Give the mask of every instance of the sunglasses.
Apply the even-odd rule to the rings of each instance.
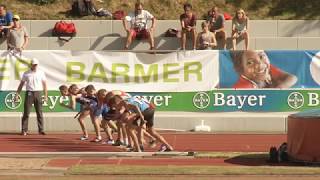
[[[11,19],[14,21],[19,21],[19,19]]]

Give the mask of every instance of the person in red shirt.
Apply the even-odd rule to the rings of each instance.
[[[186,38],[187,34],[191,34],[192,40],[192,45],[193,49],[196,49],[196,39],[197,34],[196,29],[196,20],[197,20],[196,16],[193,12],[192,9],[192,5],[188,3],[184,4],[184,14],[180,15],[180,21],[182,29],[181,36],[181,49],[184,50],[185,50],[186,46]]]
[[[258,51],[249,50],[245,51],[231,51],[231,55],[234,65],[235,70],[239,73],[239,79],[233,86],[233,88],[288,88],[293,86],[297,81],[297,77],[282,70],[271,64],[267,56],[264,51]]]
[[[143,5],[140,1],[135,4],[135,11],[128,14],[123,20],[123,25],[127,33],[127,40],[124,50],[128,50],[132,42],[135,38],[142,39],[149,39],[150,49],[150,50],[154,50],[155,47],[154,42],[153,31],[154,33],[156,18],[148,11],[143,9]],[[148,23],[151,19],[151,23],[152,21],[151,27],[147,27]]]

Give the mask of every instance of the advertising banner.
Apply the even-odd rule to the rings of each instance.
[[[108,90],[117,89],[129,92],[181,92],[204,91],[212,90],[218,85],[219,79],[219,51],[196,51],[176,52],[165,54],[157,54],[122,52],[84,51],[24,51],[22,55],[14,55],[5,51],[0,51],[0,90],[16,90],[23,72],[29,69],[29,64],[32,58],[37,58],[39,61],[39,69],[45,72],[47,78],[48,90],[57,90],[60,85],[75,83],[82,87],[92,83],[97,89],[104,88]]]
[[[219,67],[220,75],[220,88],[235,88],[239,89],[266,88],[318,88],[320,83],[320,53],[316,51],[285,51],[220,51],[220,69]]]
[[[175,111],[198,112],[229,112],[234,111],[257,112],[275,112],[296,111],[300,111],[309,109],[320,108],[320,90],[299,90],[301,89],[283,90],[260,89],[258,90],[236,90],[226,89],[224,90],[218,90],[195,92],[163,92],[141,93],[131,92],[130,94],[134,96],[138,96],[142,97],[156,105],[158,111]],[[21,101],[14,101],[14,92],[6,91],[2,91],[0,94],[1,103],[0,112],[10,112],[23,111],[23,105],[24,93],[21,94]],[[68,104],[69,102],[68,97],[62,97],[58,91],[50,91],[49,94],[48,101],[43,103],[45,113],[46,112],[66,112],[70,110],[61,106],[60,103]]]

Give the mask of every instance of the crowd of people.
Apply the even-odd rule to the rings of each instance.
[[[183,5],[184,13],[180,15],[181,33],[181,50],[185,50],[188,37],[191,37],[192,43],[192,48],[200,50],[209,50],[217,47],[217,41],[221,41],[222,48],[226,50],[226,41],[227,37],[225,29],[225,19],[223,14],[219,12],[219,10],[217,6],[212,7],[212,9],[208,11],[207,20],[201,24],[202,30],[200,33],[197,33],[196,27],[197,21],[197,16],[193,10],[191,4],[187,3]],[[137,38],[142,39],[148,39],[150,43],[150,49],[152,50],[155,48],[154,43],[154,38],[153,36],[156,23],[156,18],[148,11],[143,9],[143,4],[139,2],[135,4],[135,8],[134,12],[128,14],[123,20],[123,24],[125,29],[127,33],[127,41],[124,48],[126,51],[129,47],[133,39]],[[232,50],[236,50],[236,43],[237,39],[242,38],[245,40],[245,50],[248,50],[249,46],[249,19],[243,9],[238,9],[235,14],[234,18],[232,20],[232,32],[231,36],[232,40]],[[152,20],[152,24],[150,28],[148,28],[148,21]]]
[[[59,88],[61,95],[69,97],[70,103],[66,104],[61,103],[62,106],[75,110],[77,102],[81,106],[80,111],[75,118],[77,118],[83,133],[79,140],[89,140],[89,136],[84,121],[85,117],[90,117],[95,130],[96,137],[91,141],[117,146],[124,146],[130,151],[140,152],[144,150],[144,144],[146,144],[145,135],[149,139],[148,143],[150,147],[155,147],[157,141],[158,142],[162,143],[159,151],[172,151],[173,147],[154,129],[154,118],[155,106],[151,103],[142,98],[130,95],[130,94],[123,91],[115,90],[108,91],[105,89],[99,89],[97,92],[93,85],[88,85],[84,88],[80,88],[75,84],[68,86],[62,84]],[[106,140],[103,142],[100,127],[106,134]],[[117,132],[117,139],[115,140],[112,132]]]
[[[186,41],[190,37],[192,41],[192,49],[207,50],[217,48],[218,41],[222,48],[226,50],[226,43],[227,35],[225,29],[225,19],[224,14],[219,12],[219,8],[216,6],[212,7],[208,12],[206,21],[201,24],[202,31],[198,33],[196,29],[197,19],[197,15],[193,10],[191,4],[187,3],[183,5],[184,13],[180,15],[181,32],[181,50],[186,50]],[[123,49],[128,50],[133,40],[138,39],[148,39],[150,44],[150,50],[155,50],[154,33],[156,26],[156,17],[143,8],[143,4],[139,2],[135,3],[135,8],[133,12],[127,13],[129,14],[122,19],[124,28],[127,33],[127,39]],[[14,50],[21,51],[27,47],[29,35],[27,29],[21,24],[19,15],[13,15],[11,12],[7,11],[5,5],[0,5],[0,37],[7,38],[7,46],[8,50]],[[242,38],[245,42],[245,50],[249,50],[249,19],[243,9],[238,9],[235,14],[232,20],[232,32],[231,36],[232,42],[232,50],[236,50],[236,45],[237,39]],[[148,27],[148,21],[152,22],[150,27]]]

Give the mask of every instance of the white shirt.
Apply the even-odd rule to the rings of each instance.
[[[24,72],[23,76],[22,77],[22,81],[26,83],[26,90],[29,91],[41,91],[43,90],[43,86],[42,82],[45,81],[46,81],[46,77],[44,73],[38,69],[37,68],[36,72],[35,72],[31,70]]]
[[[149,12],[145,10],[143,10],[142,9],[141,14],[135,14],[135,12],[132,12],[128,14],[125,18],[128,22],[130,22],[132,30],[134,28],[136,28],[140,30],[147,29],[147,24],[148,20],[150,20],[154,18],[154,16]]]

